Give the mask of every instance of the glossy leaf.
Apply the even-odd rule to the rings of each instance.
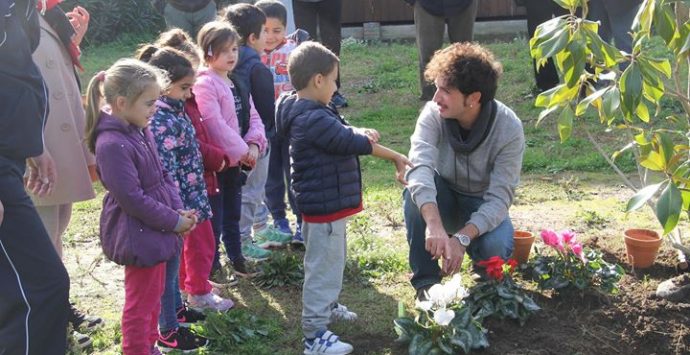
[[[570,105],[567,105],[562,111],[558,119],[558,130],[561,142],[566,142],[571,135],[573,124],[574,117],[574,113]]]
[[[657,202],[656,215],[664,230],[664,234],[670,233],[677,225],[680,215],[682,204],[682,196],[680,191],[675,184],[669,183],[660,196]]]
[[[625,211],[627,213],[636,210],[645,205],[648,200],[653,197],[665,181],[657,184],[650,185],[638,191],[628,202]]]

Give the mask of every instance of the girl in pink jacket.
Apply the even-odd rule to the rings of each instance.
[[[197,41],[202,51],[205,67],[200,69],[193,89],[198,107],[211,140],[215,145],[223,149],[229,159],[227,169],[218,174],[220,193],[209,198],[213,214],[212,222],[217,248],[222,238],[227,254],[237,275],[244,277],[250,276],[241,251],[241,242],[239,228],[241,201],[242,175],[240,167],[247,169],[253,168],[259,155],[266,147],[266,139],[262,122],[252,103],[252,100],[243,101],[238,90],[229,77],[238,60],[238,35],[230,25],[225,22],[215,21],[207,24],[200,30]]]

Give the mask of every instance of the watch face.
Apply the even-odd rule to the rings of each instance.
[[[460,235],[459,234],[458,239],[462,245],[466,247],[470,244],[471,240],[468,235]]]

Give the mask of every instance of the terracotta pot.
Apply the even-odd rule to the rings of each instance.
[[[516,230],[514,233],[514,243],[513,258],[520,264],[526,263],[528,260],[532,245],[535,239],[535,237],[532,233],[525,231]]]
[[[658,233],[654,231],[645,229],[629,229],[625,231],[624,236],[626,247],[626,251],[629,263],[638,269],[647,268],[653,265],[662,241]]]

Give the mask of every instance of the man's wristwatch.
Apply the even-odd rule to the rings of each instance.
[[[467,235],[461,233],[457,233],[452,236],[457,239],[462,246],[466,248],[470,245],[471,241],[471,238]]]

